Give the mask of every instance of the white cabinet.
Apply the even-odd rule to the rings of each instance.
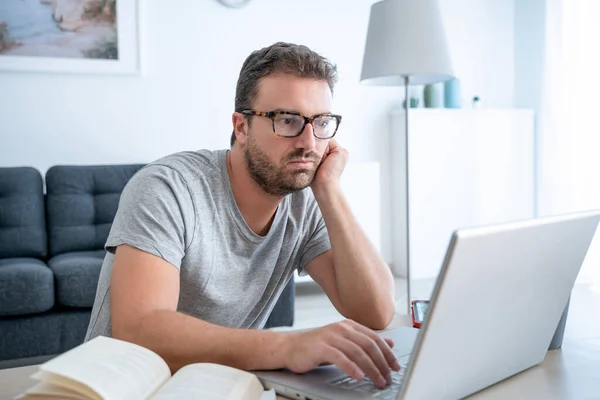
[[[451,234],[456,228],[489,224],[534,217],[534,114],[531,110],[421,109],[410,109],[409,114],[410,255],[411,279],[431,278],[437,276],[442,263]],[[406,234],[405,123],[403,111],[392,112],[391,150],[392,168],[391,196],[392,228],[391,247],[392,265],[396,276],[405,276],[406,266]]]

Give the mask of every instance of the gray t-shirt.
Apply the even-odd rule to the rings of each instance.
[[[100,335],[111,336],[110,313],[110,280],[116,246],[126,244],[162,258],[180,270],[180,291],[177,310],[211,323],[234,328],[262,328],[281,293],[296,269],[301,275],[305,266],[313,259],[331,248],[327,231],[319,208],[309,188],[287,195],[280,204],[268,234],[262,237],[254,233],[245,222],[235,202],[231,188],[226,163],[227,150],[210,151],[203,150],[195,152],[184,152],[171,155],[145,166],[126,184],[106,245],[107,253],[101,271],[90,322],[85,341]]]

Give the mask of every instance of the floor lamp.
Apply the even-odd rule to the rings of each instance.
[[[411,294],[410,289],[410,233],[409,190],[409,110],[410,106],[409,85],[422,85],[443,82],[453,77],[446,37],[438,5],[437,0],[384,0],[371,5],[370,16],[361,76],[361,83],[372,85],[396,85],[405,87],[404,113],[405,117],[406,140],[405,145],[406,199],[406,271],[407,311],[410,311]]]

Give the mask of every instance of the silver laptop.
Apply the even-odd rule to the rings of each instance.
[[[296,374],[287,370],[256,372],[263,385],[286,397],[305,400],[356,399],[366,398],[419,400],[458,399],[468,396],[529,368],[543,361],[599,222],[600,212],[593,211],[459,230],[453,233],[430,303],[427,318],[421,329],[397,328],[381,334],[394,339],[396,354],[403,368],[400,373],[393,372],[393,384],[380,391],[369,380],[355,381],[334,366],[319,367],[305,374]]]

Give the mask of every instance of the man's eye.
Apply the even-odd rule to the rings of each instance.
[[[318,126],[322,128],[326,128],[329,124],[333,123],[332,122],[331,118],[320,118],[316,120],[317,127]]]
[[[293,123],[294,121],[294,119],[292,118],[286,118],[284,119],[283,120],[284,124],[287,124],[288,125]]]

